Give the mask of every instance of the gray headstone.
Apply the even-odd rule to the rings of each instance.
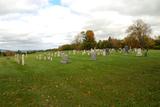
[[[95,50],[91,50],[91,58],[92,60],[96,60],[96,54]]]

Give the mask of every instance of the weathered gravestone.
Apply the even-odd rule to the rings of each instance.
[[[23,54],[17,54],[15,55],[16,59],[16,62],[19,64],[24,65],[25,63],[25,55]]]
[[[52,59],[54,58],[50,57],[50,61],[54,60]]]
[[[40,60],[42,59],[42,55],[40,54],[38,57],[39,61]]]
[[[61,63],[64,64],[70,63],[69,62],[69,58],[67,54],[62,53],[61,57],[62,57]]]
[[[129,47],[126,45],[124,48],[124,52],[127,53],[129,53]]]
[[[49,56],[47,58],[49,61],[51,57]]]
[[[142,56],[142,51],[140,47],[139,49],[137,49],[136,57],[137,56]]]
[[[89,57],[90,53],[90,52],[88,51],[87,53]]]
[[[24,55],[25,54],[22,54],[22,58],[20,59],[22,59],[21,64],[24,65],[25,64]]]
[[[19,64],[21,64],[21,58],[20,54],[17,54],[16,57],[16,62]]]
[[[91,49],[91,58],[92,60],[96,60],[96,54],[95,50]]]
[[[75,55],[76,54],[76,50],[73,50],[73,55]]]
[[[106,48],[106,54],[109,55],[110,51],[109,52],[109,48]]]
[[[82,53],[82,55],[85,55],[86,53],[85,49]]]
[[[57,53],[57,57],[60,57],[61,56],[61,52],[59,50]]]
[[[107,52],[106,54],[106,49],[104,49],[103,52],[103,56],[106,56]]]

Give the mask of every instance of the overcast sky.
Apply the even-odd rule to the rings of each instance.
[[[76,35],[80,32],[90,29],[94,31],[96,40],[106,39],[110,36],[116,38],[122,38],[126,36],[125,32],[128,26],[138,19],[142,19],[151,26],[152,30],[152,36],[160,35],[160,0],[0,0],[0,49],[10,49],[15,50],[22,49],[26,50],[31,49],[40,49],[55,48],[59,46],[66,43],[71,43]]]

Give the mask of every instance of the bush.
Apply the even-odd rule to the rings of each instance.
[[[14,56],[15,54],[15,52],[11,51],[7,51],[3,53],[3,56]]]

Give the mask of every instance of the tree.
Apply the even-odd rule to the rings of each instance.
[[[113,48],[112,42],[112,38],[110,36],[108,39],[108,46],[109,48]]]
[[[88,49],[95,48],[96,44],[96,42],[94,36],[94,32],[91,30],[87,30],[84,37],[83,42],[83,47],[84,49]]]
[[[112,44],[113,48],[117,49],[121,48],[121,41],[117,39],[115,39],[113,38],[111,42],[112,42]]]
[[[102,49],[102,41],[100,39],[97,44],[97,47],[95,48]]]
[[[73,43],[78,44],[79,44],[83,43],[83,39],[85,35],[83,30],[82,32],[81,32],[76,35],[74,40]]]
[[[145,48],[149,48],[147,46],[147,42],[145,41],[147,37],[148,39],[150,34],[151,34],[151,30],[150,26],[143,21],[144,20],[139,19],[137,20],[133,23],[133,24],[129,26],[126,32],[128,33],[128,38],[130,38],[126,40],[130,40],[126,42],[130,42],[132,44],[133,43],[137,43],[136,46],[138,45],[140,48],[144,49]],[[137,42],[132,42],[135,41]]]
[[[14,56],[15,54],[15,52],[11,51],[7,51],[3,53],[3,56]]]
[[[95,41],[94,34],[95,33],[91,30],[87,30],[86,33],[86,39],[91,42]]]
[[[132,48],[139,48],[140,46],[138,40],[133,36],[126,36],[128,37],[124,38],[124,44],[130,46]]]
[[[157,38],[153,41],[155,41],[155,45],[154,48],[156,49],[160,49],[160,36],[156,37]]]
[[[107,48],[108,44],[108,41],[106,40],[99,40],[97,44],[97,48],[100,49],[102,49]]]
[[[85,36],[84,32],[85,33],[83,30],[82,32],[81,32],[75,36],[75,38],[73,42],[74,45],[75,43],[75,49],[77,50],[81,50],[82,49],[83,39]]]
[[[61,46],[60,45],[59,50],[72,50],[76,47],[75,46],[74,44],[66,44]]]

